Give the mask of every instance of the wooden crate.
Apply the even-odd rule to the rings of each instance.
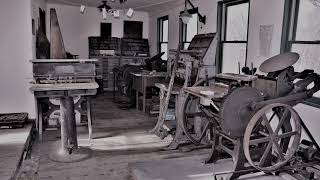
[[[8,113],[6,114],[0,114],[0,127],[4,126],[8,126],[14,128],[19,127],[23,127],[26,122],[28,118],[28,113]]]

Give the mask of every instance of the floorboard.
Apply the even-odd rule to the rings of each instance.
[[[178,150],[172,151],[166,151],[162,149],[171,142],[171,136],[163,140],[147,132],[156,124],[155,118],[150,118],[145,114],[134,109],[126,110],[120,109],[117,105],[112,102],[112,96],[108,95],[100,95],[93,99],[93,139],[89,142],[87,127],[78,127],[78,138],[80,146],[85,146],[93,149],[93,157],[84,161],[73,163],[59,163],[51,161],[48,157],[54,143],[60,139],[59,131],[45,131],[43,142],[37,142],[34,147],[33,156],[40,156],[38,175],[41,180],[101,180],[121,180],[132,179],[132,174],[128,164],[133,163],[153,160],[192,156],[202,154],[207,154],[209,150],[203,150],[184,153]]]
[[[0,165],[0,180],[7,180],[11,178],[15,175],[18,168],[20,164],[22,156],[23,156],[25,146],[30,135],[31,134],[32,126],[31,124],[26,124],[23,128],[11,129],[0,129],[0,160],[1,158]]]

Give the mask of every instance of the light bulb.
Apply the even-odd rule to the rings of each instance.
[[[105,7],[104,9],[103,7],[102,12],[103,19],[107,19],[107,11]]]
[[[116,18],[120,17],[120,11],[118,10],[114,10],[113,12],[113,16]]]
[[[180,13],[180,16],[179,16],[184,24],[188,24],[190,20],[192,17],[192,16],[188,11],[186,7],[184,11],[181,15]]]
[[[86,6],[85,8],[85,5],[81,5],[80,8],[80,13],[83,14],[84,14]]]
[[[133,15],[134,11],[132,8],[131,8],[130,7],[126,14],[130,19]]]

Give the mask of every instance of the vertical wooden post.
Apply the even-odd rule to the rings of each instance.
[[[78,148],[77,137],[76,123],[74,109],[74,105],[73,98],[69,96],[65,96],[60,98],[60,112],[61,132],[61,140],[62,150],[66,152],[70,152],[69,150]]]
[[[91,98],[89,97],[87,97],[87,112],[88,126],[89,136],[89,140],[91,140],[92,136],[92,123],[91,108]]]
[[[78,147],[77,136],[76,124],[74,108],[74,102],[72,97],[66,95],[60,98],[60,111],[61,133],[61,143],[60,141],[58,145],[57,143],[57,148],[52,149],[52,151],[49,155],[49,158],[54,161],[59,162],[75,162],[83,160],[89,158],[92,154],[90,149],[86,148]]]
[[[136,109],[138,112],[139,108],[139,92],[137,88],[136,90]]]
[[[146,100],[147,86],[147,78],[146,76],[142,76],[142,89],[143,93],[142,96],[143,94],[142,101],[142,110],[145,114],[146,110]]]
[[[42,141],[43,135],[43,118],[42,107],[41,102],[40,104],[37,100],[38,108],[38,126],[39,140]]]

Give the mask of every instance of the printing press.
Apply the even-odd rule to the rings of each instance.
[[[188,139],[196,145],[205,144],[209,144],[213,147],[210,155],[206,162],[209,163],[215,163],[220,159],[231,158],[233,162],[233,167],[231,171],[225,172],[214,172],[217,178],[220,175],[227,175],[227,179],[235,179],[242,175],[259,171],[269,174],[278,174],[283,171],[294,175],[298,179],[311,179],[311,173],[306,168],[319,163],[320,157],[318,145],[297,112],[293,107],[312,97],[320,88],[320,76],[311,70],[305,70],[302,72],[295,72],[293,65],[299,60],[299,54],[295,53],[285,53],[271,58],[262,63],[260,70],[268,75],[251,75],[226,73],[218,74],[211,78],[199,80],[193,87],[185,87],[181,102],[179,118],[179,123]],[[301,143],[301,138],[302,128],[312,142],[303,141]],[[200,120],[202,121],[200,128],[195,123]]]

